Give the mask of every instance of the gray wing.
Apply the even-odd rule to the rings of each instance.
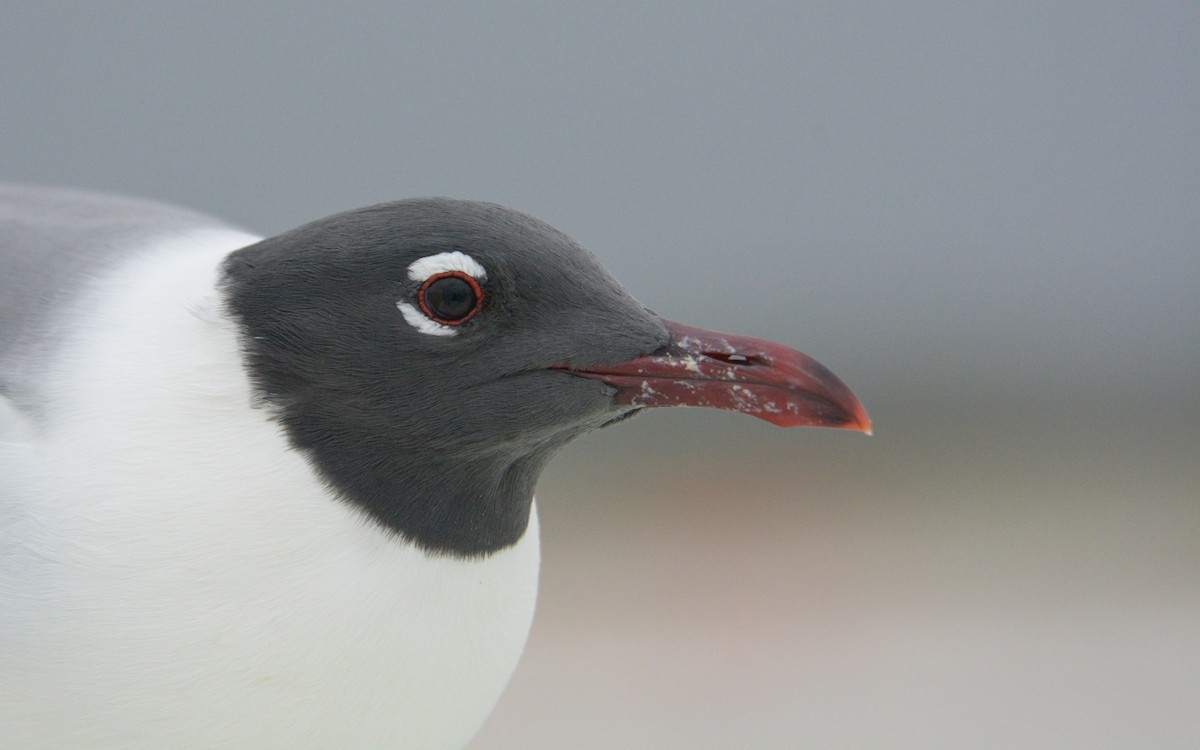
[[[197,229],[228,227],[220,221],[201,214],[148,201],[85,192],[0,184],[0,402],[7,398],[10,407],[36,414],[36,386],[41,364],[53,350],[62,324],[68,323],[54,313],[76,298],[87,281],[140,249],[152,238],[173,235]]]

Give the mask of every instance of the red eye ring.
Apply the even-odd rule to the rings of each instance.
[[[460,326],[471,320],[478,313],[481,308],[484,297],[482,287],[474,277],[467,273],[460,271],[447,271],[432,275],[423,282],[417,293],[417,301],[422,312],[431,320],[441,325],[454,326]],[[447,317],[444,311],[440,314],[433,309],[436,303],[432,305],[427,297],[430,289],[435,283],[448,278],[456,279],[468,285],[473,296],[471,307],[464,313],[457,317]]]

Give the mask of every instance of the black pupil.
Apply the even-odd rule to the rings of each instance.
[[[428,308],[437,318],[446,321],[458,321],[469,315],[474,309],[478,301],[474,289],[467,281],[455,276],[447,276],[434,281],[425,289],[425,301]]]

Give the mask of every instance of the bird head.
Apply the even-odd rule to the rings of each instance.
[[[559,231],[527,215],[492,204],[444,199],[419,199],[382,204],[329,217],[234,252],[223,262],[223,305],[240,327],[247,370],[259,401],[335,494],[407,541],[435,554],[482,557],[519,541],[528,523],[534,484],[545,462],[570,439],[649,407],[698,406],[740,411],[780,425],[841,427],[869,431],[870,423],[860,402],[829,370],[799,352],[771,342],[709,331],[664,320],[634,300],[585,249]]]

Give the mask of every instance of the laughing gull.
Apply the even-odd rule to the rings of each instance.
[[[697,329],[663,320],[632,299],[585,249],[545,223],[497,205],[449,199],[406,200],[345,212],[263,240],[199,214],[143,201],[77,192],[11,187],[0,193],[0,748],[455,748],[468,742],[496,702],[522,651],[534,608],[539,560],[534,484],[544,464],[570,439],[651,406],[703,406],[744,412],[778,424],[870,429],[862,405],[834,375],[806,356],[778,344]]]

